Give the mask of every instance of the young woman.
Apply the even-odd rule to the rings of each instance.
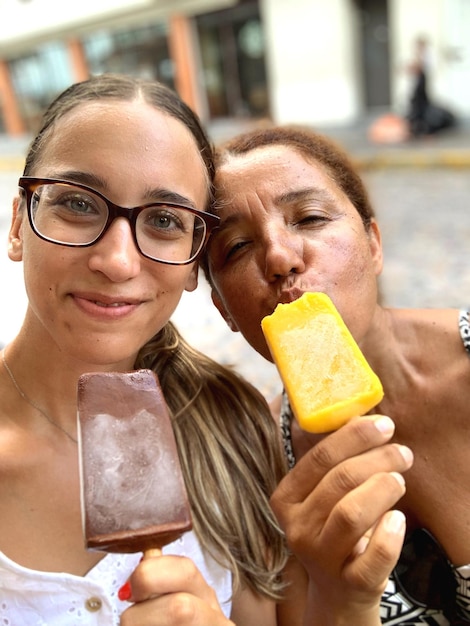
[[[217,163],[216,184],[220,225],[212,237],[205,262],[207,275],[213,287],[213,300],[232,330],[239,331],[262,356],[271,359],[260,326],[261,319],[272,312],[279,302],[291,302],[308,290],[328,293],[384,386],[384,399],[374,410],[392,417],[397,427],[394,440],[412,448],[416,462],[406,475],[407,490],[398,507],[406,514],[409,536],[400,561],[387,586],[381,609],[383,624],[470,624],[470,553],[467,530],[470,523],[466,434],[470,415],[470,331],[468,311],[451,310],[398,310],[380,305],[377,282],[383,266],[380,231],[363,184],[346,155],[326,138],[304,128],[276,127],[237,136],[221,148]],[[320,439],[300,430],[292,414],[285,394],[273,411],[281,419],[286,451],[291,467],[290,488],[302,495],[304,473],[296,474],[296,461],[312,454]],[[279,515],[292,546],[317,586],[321,577],[303,553],[308,539],[298,517]],[[278,513],[278,494],[272,500]]]
[[[282,584],[294,577],[295,562],[284,572],[287,556],[283,537],[269,505],[269,498],[285,470],[277,429],[260,394],[232,373],[188,347],[169,320],[184,290],[193,290],[197,283],[196,259],[216,218],[207,212],[211,200],[214,169],[210,145],[195,116],[174,93],[159,84],[106,74],[75,85],[58,96],[45,113],[41,129],[31,145],[15,202],[9,240],[9,258],[23,262],[28,305],[21,331],[0,354],[0,622],[20,624],[94,624],[204,626],[299,624],[303,618],[304,600]],[[172,416],[193,513],[194,530],[164,549],[163,557],[141,559],[141,555],[108,555],[84,550],[80,511],[76,421],[77,379],[85,371],[127,371],[147,366],[157,373]],[[380,447],[392,436],[389,420],[384,431],[379,418],[357,424],[347,439],[338,438],[335,462],[343,449],[354,445],[358,453],[371,454],[371,471],[402,471],[405,463],[393,458],[393,446]],[[381,563],[380,577],[385,578],[399,551],[391,549]],[[404,491],[401,482],[392,480],[395,486],[387,500],[395,501]],[[335,625],[341,616],[342,601],[332,612]],[[353,549],[358,540],[353,534],[344,541]],[[368,581],[366,592],[376,601]],[[359,527],[361,537],[371,524]],[[351,614],[350,597],[344,610]]]
[[[197,283],[196,258],[216,220],[207,211],[212,191],[213,165],[211,147],[195,116],[173,92],[156,83],[105,75],[71,86],[52,103],[29,150],[14,206],[8,253],[13,261],[22,261],[29,302],[21,331],[0,355],[0,551],[0,621],[21,624],[117,624],[122,611],[122,624],[226,624],[230,616],[236,621],[248,605],[253,614],[245,623],[270,622],[280,590],[280,572],[285,561],[284,542],[268,505],[268,498],[283,470],[282,457],[276,455],[276,432],[270,433],[263,399],[234,375],[189,348],[169,321],[184,289],[193,290]],[[77,378],[84,371],[124,371],[149,366],[157,372],[172,412],[193,511],[195,530],[165,549],[167,556],[138,563],[142,555],[107,555],[85,551],[80,516],[76,421]],[[272,455],[252,454],[256,447],[272,450]]]

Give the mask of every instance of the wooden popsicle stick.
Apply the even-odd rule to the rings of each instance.
[[[160,548],[151,548],[144,551],[144,555],[143,558],[146,559],[151,558],[158,557],[162,555],[162,549]]]

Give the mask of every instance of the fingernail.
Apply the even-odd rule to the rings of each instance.
[[[387,416],[379,416],[374,422],[376,428],[380,432],[384,434],[389,434],[394,432],[395,426],[394,422]]]
[[[118,596],[119,600],[124,601],[128,601],[130,598],[132,594],[131,586],[129,581],[125,582],[118,591]]]
[[[390,473],[397,481],[401,486],[405,485],[405,480],[401,474],[397,472],[390,472]]]
[[[394,511],[389,512],[385,521],[385,525],[388,531],[392,533],[397,534],[403,532],[406,522],[405,516],[402,512],[397,510],[392,510]]]
[[[410,448],[406,446],[397,444],[400,452],[402,456],[409,465],[413,462],[413,453]]]
[[[367,548],[369,544],[369,537],[365,536],[358,541],[354,549],[354,554],[355,554],[359,555],[364,553]]]

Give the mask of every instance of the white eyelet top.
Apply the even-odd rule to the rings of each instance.
[[[52,573],[33,570],[20,566],[0,552],[0,626],[119,626],[121,613],[131,605],[118,599],[117,592],[126,581],[141,559],[142,554],[107,554],[84,578],[66,573]],[[232,581],[231,573],[202,551],[199,543],[193,532],[189,532],[163,549],[163,553],[186,556],[193,560],[210,586],[216,591],[219,603],[226,617],[230,617],[231,607]]]

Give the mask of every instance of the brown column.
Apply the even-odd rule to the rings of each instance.
[[[81,41],[77,39],[70,39],[67,44],[72,66],[73,81],[78,82],[85,80],[89,77],[89,70],[83,46]]]
[[[175,87],[180,96],[197,114],[201,116],[203,112],[200,104],[197,81],[197,64],[195,61],[196,50],[190,21],[186,16],[180,15],[174,15],[170,18],[169,27],[169,43],[170,53],[176,69]]]
[[[0,59],[0,100],[6,133],[10,135],[20,135],[26,133],[26,128],[20,113],[15,93],[13,87],[7,62]]]

